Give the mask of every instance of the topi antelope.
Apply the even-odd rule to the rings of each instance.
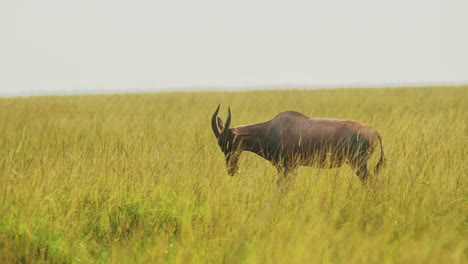
[[[231,112],[228,107],[228,114],[225,124],[218,116],[219,104],[211,119],[212,129],[225,156],[228,173],[232,176],[237,172],[239,158],[242,151],[250,151],[269,161],[277,168],[279,172],[283,172],[285,176],[289,173],[294,171],[298,166],[313,166],[321,168],[332,168],[339,167],[346,162],[356,171],[356,175],[364,182],[371,174],[367,167],[367,163],[376,146],[380,145],[381,156],[373,172],[377,173],[385,162],[382,140],[378,131],[370,126],[353,120],[325,118],[310,118],[298,112],[292,111],[282,112],[269,121],[261,123],[230,128],[231,118]]]

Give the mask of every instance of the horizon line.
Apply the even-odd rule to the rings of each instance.
[[[11,92],[0,92],[0,98],[26,97],[35,96],[68,96],[72,95],[127,94],[152,93],[183,92],[227,92],[250,91],[287,90],[300,90],[345,89],[374,89],[397,88],[408,88],[439,87],[447,87],[468,86],[468,81],[463,82],[429,82],[399,83],[377,84],[368,83],[358,84],[336,85],[332,84],[324,85],[300,85],[296,84],[284,85],[270,85],[266,84],[262,85],[236,85],[218,86],[214,85],[200,86],[183,86],[167,88],[146,88],[142,87],[136,88],[128,88],[104,89],[100,90],[83,88],[81,89],[74,89],[70,88],[61,90],[39,91]]]

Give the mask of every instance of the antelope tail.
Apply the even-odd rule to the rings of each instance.
[[[386,159],[384,155],[384,151],[382,139],[380,133],[376,132],[380,145],[381,151],[381,155],[380,159],[377,164],[374,170],[374,173],[377,174],[378,174],[382,167],[385,163]]]

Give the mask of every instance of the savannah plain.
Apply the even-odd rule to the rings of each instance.
[[[315,263],[468,263],[468,86],[449,87],[260,91],[238,92],[194,92],[110,95],[45,96],[0,99],[0,263]],[[232,111],[231,127],[265,121],[284,110],[295,110],[312,117],[331,117],[358,120],[377,128],[382,135],[387,163],[371,184],[363,184],[348,166],[329,170],[301,167],[295,176],[295,181],[286,194],[278,195],[275,167],[252,153],[242,153],[239,173],[233,177],[228,176],[223,155],[211,130],[210,121],[217,104],[221,104],[220,118],[226,119],[228,105]],[[377,161],[381,151],[376,151],[371,163]]]

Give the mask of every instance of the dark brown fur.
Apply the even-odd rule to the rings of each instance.
[[[279,114],[270,120],[262,123],[231,128],[229,127],[231,118],[230,108],[226,124],[218,117],[216,122],[219,105],[212,117],[212,129],[225,156],[229,175],[234,175],[237,170],[238,159],[242,151],[250,151],[270,161],[278,170],[286,175],[300,166],[312,166],[322,168],[329,168],[340,167],[343,163],[347,163],[355,170],[358,177],[364,181],[371,175],[367,167],[367,163],[376,146],[380,145],[381,157],[375,169],[375,174],[379,171],[385,161],[382,141],[379,132],[370,126],[356,121],[342,119],[320,118],[311,118],[294,111],[286,111]]]

